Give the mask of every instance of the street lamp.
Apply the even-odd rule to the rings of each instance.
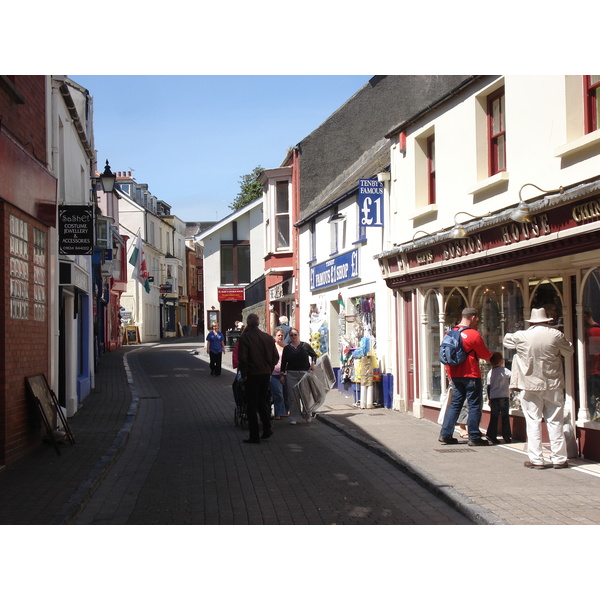
[[[114,187],[116,180],[116,176],[111,170],[107,159],[104,171],[100,176],[102,187],[105,193],[113,193]]]

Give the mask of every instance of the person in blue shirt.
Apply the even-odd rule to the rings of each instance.
[[[498,443],[497,439],[498,417],[501,416],[502,426],[502,435],[506,443],[511,443],[511,430],[509,414],[509,388],[511,375],[511,371],[504,366],[504,360],[502,354],[498,352],[494,352],[491,357],[490,362],[493,368],[488,372],[487,379],[487,392],[491,411],[489,425],[486,434],[487,439],[494,444]]]
[[[211,329],[206,338],[206,348],[209,355],[211,376],[220,376],[221,372],[222,356],[225,351],[225,336],[219,330],[218,323],[214,322],[211,326]]]

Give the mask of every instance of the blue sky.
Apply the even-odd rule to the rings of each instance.
[[[240,189],[240,178],[259,165],[265,168],[279,167],[286,156],[288,150],[312,132],[367,82],[372,75],[288,75],[186,75],[180,76],[68,75],[76,82],[89,90],[94,100],[94,131],[99,169],[108,160],[113,171],[131,171],[137,182],[148,184],[151,193],[171,205],[173,214],[185,221],[219,220],[232,212],[229,208]]]

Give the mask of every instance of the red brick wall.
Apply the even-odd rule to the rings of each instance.
[[[40,177],[40,164],[42,168],[42,185],[51,187],[47,190],[43,186],[44,198],[56,195],[55,188],[44,179],[43,172],[46,162],[46,80],[44,76],[15,76],[10,78],[16,92],[8,88],[5,80],[0,87],[0,125],[3,135],[7,136],[31,158],[14,162],[15,152],[7,154],[14,161],[0,165],[0,177],[5,193],[0,195],[0,279],[2,286],[0,297],[0,464],[9,464],[24,456],[41,443],[42,423],[37,408],[27,394],[25,377],[42,373],[48,376],[49,369],[48,320],[34,321],[34,227],[48,234],[48,228],[27,211],[36,204],[38,187],[31,187],[31,181]],[[18,319],[11,317],[10,222],[11,213],[27,223],[28,231],[27,253],[28,273],[29,319]],[[46,264],[46,306],[49,287],[48,268]]]
[[[39,161],[46,164],[46,91],[45,76],[32,75],[24,76],[10,76],[14,86],[24,99],[24,103],[17,103],[12,95],[0,89],[0,121],[2,128],[18,141],[20,145]]]
[[[47,318],[43,321],[34,321],[33,304],[34,295],[33,266],[34,226],[48,234],[48,229],[34,219],[5,202],[0,202],[0,223],[2,230],[0,251],[2,258],[2,280],[4,287],[2,298],[2,310],[0,314],[0,342],[2,353],[0,364],[0,394],[3,399],[0,421],[2,425],[2,444],[0,448],[0,464],[8,464],[24,456],[34,447],[40,444],[42,423],[37,409],[27,393],[25,378],[42,373],[48,377],[49,367],[49,350],[48,343],[49,331]],[[16,319],[11,316],[10,288],[10,213],[28,223],[28,255],[29,275],[28,279],[29,319]],[[48,268],[46,264],[46,294],[48,294]]]

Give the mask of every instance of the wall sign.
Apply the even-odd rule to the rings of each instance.
[[[58,209],[58,222],[59,254],[66,255],[89,255],[93,254],[94,237],[94,228],[93,207],[89,206],[71,205],[61,205]]]
[[[350,252],[338,256],[323,263],[316,265],[310,269],[310,287],[311,291],[357,278],[359,277],[358,258],[358,249],[355,249]]]
[[[383,184],[376,179],[359,179],[359,194],[358,196],[360,225],[366,227],[383,227],[384,223],[383,206],[383,193],[384,189]]]
[[[224,287],[222,288],[218,288],[218,301],[245,301],[245,287]]]

